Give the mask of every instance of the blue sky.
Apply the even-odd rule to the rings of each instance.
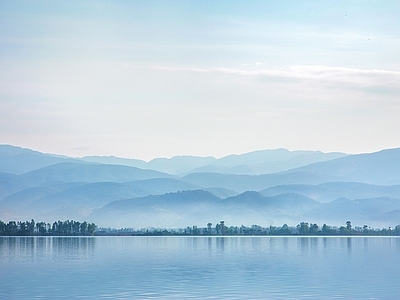
[[[146,159],[179,155],[211,155],[219,157],[233,153],[242,153],[260,149],[287,148],[291,150],[304,149],[353,153],[368,152],[400,146],[400,2],[396,1],[4,1],[0,1],[0,143],[17,145],[47,152],[74,156],[95,155],[110,155]]]

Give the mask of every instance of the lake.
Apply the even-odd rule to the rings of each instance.
[[[400,238],[396,237],[264,237],[0,237],[0,299],[227,299],[397,299],[400,294]]]

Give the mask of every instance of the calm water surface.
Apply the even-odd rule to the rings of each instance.
[[[391,237],[201,237],[0,237],[0,299],[181,299],[353,299],[398,299],[400,294],[400,238]]]

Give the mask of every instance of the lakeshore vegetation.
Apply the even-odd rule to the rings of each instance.
[[[0,236],[93,236],[97,227],[94,223],[83,222],[73,221],[75,220],[57,221],[52,223],[40,222],[36,222],[32,219],[31,221],[10,221],[6,223],[0,220]]]
[[[347,221],[344,226],[330,226],[325,224],[321,227],[314,223],[301,222],[295,227],[284,224],[280,227],[274,226],[265,227],[257,225],[245,226],[227,226],[224,221],[220,221],[214,227],[212,223],[207,223],[207,226],[200,228],[196,225],[182,229],[155,229],[157,228],[135,230],[127,229],[114,230],[112,229],[101,229],[97,234],[112,234],[121,235],[125,234],[151,236],[187,235],[201,236],[202,235],[210,236],[214,235],[245,236],[250,236],[275,235],[279,236],[296,235],[310,236],[325,235],[349,235],[372,236],[400,236],[400,224],[394,227],[384,228],[372,228],[367,225],[352,227],[351,221]]]
[[[184,228],[165,229],[155,228],[142,228],[138,229],[128,228],[98,228],[97,224],[86,222],[80,222],[72,220],[61,221],[59,220],[52,223],[40,222],[36,222],[32,219],[31,221],[14,221],[4,222],[0,220],[0,236],[90,236],[113,235],[155,236],[161,236],[190,235],[197,236],[228,235],[232,236],[241,235],[249,236],[254,235],[308,235],[312,236],[319,235],[351,235],[374,236],[400,236],[400,224],[394,227],[382,228],[372,228],[367,225],[353,227],[351,221],[347,221],[343,226],[338,227],[325,224],[321,227],[314,223],[301,222],[296,226],[288,226],[286,223],[279,227],[275,226],[263,227],[258,225],[244,226],[227,226],[223,220],[214,225],[210,222],[204,227],[199,227],[195,225]]]

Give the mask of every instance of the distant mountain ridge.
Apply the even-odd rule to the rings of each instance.
[[[294,172],[285,174],[280,173],[257,175],[238,175],[214,173],[191,173],[181,178],[183,180],[201,187],[204,188],[209,188],[220,187],[232,190],[240,193],[249,190],[256,191],[277,185],[288,184],[316,184],[340,180],[340,178],[328,175],[322,175],[318,173],[306,172]]]
[[[323,203],[332,201],[339,198],[357,199],[362,198],[381,197],[379,196],[387,197],[400,198],[400,185],[387,186],[373,185],[364,183],[350,182],[326,182],[321,184],[313,185],[296,184],[288,185],[278,185],[260,191],[261,194],[268,197],[279,195],[283,193],[296,193],[310,198]]]
[[[110,164],[119,164],[143,168],[151,169],[176,175],[184,175],[189,173],[202,172],[215,172],[240,175],[244,174],[249,175],[257,175],[282,171],[291,169],[309,164],[333,159],[346,156],[347,154],[337,152],[329,153],[323,153],[319,151],[290,151],[286,149],[274,149],[272,150],[259,150],[238,155],[234,154],[217,159],[210,156],[206,157],[186,156],[175,156],[171,158],[156,158],[148,162],[142,160],[132,159],[125,159],[111,156],[105,157],[94,156],[81,158],[82,161]]]
[[[63,162],[70,162],[77,161],[76,159],[50,154],[46,154],[36,151],[29,149],[8,145],[0,145],[0,172],[10,173],[18,175],[44,167]]]
[[[301,171],[312,172],[332,176],[336,176],[342,179],[342,181],[351,181],[382,185],[391,185],[400,184],[400,148],[396,148],[392,149],[386,149],[373,153],[352,155],[323,162],[316,163],[290,170],[285,173],[289,173]]]
[[[148,162],[139,159],[123,158],[112,156],[88,156],[80,158],[72,158],[70,157],[43,153],[29,149],[8,145],[0,145],[0,172],[10,173],[18,175],[51,165],[64,162],[79,162],[127,166],[158,171],[175,175],[184,175],[197,172],[216,172],[240,175],[258,175],[283,171],[307,165],[313,163],[326,161],[341,157],[347,156],[348,154],[338,152],[326,153],[319,151],[290,151],[286,149],[277,149],[259,150],[252,152],[241,154],[233,154],[217,159],[211,156],[204,157],[192,156],[175,156],[171,158],[155,158]]]
[[[34,184],[43,184],[46,182],[74,182],[78,181],[87,182],[104,182],[108,181],[113,182],[122,182],[146,179],[155,178],[173,178],[174,176],[169,174],[151,170],[119,165],[89,164],[79,162],[80,163],[60,163],[39,169],[20,175],[21,177]]]
[[[280,225],[284,223],[293,224],[303,221],[329,223],[333,225],[345,222],[349,217],[355,222],[392,226],[400,224],[400,148],[383,150],[375,153],[348,155],[341,153],[324,153],[316,151],[289,151],[285,149],[261,150],[239,155],[231,155],[218,159],[211,157],[179,156],[171,158],[157,158],[148,162],[142,160],[113,157],[97,157],[73,158],[41,153],[33,150],[7,145],[0,145],[0,220],[10,220],[37,219],[53,221],[57,219],[92,220],[102,226],[187,226],[223,220],[228,224],[241,224]]]
[[[337,152],[329,153],[323,153],[319,151],[290,151],[286,149],[275,149],[271,150],[260,150],[239,155],[233,154],[214,161],[209,164],[192,170],[191,173],[198,172],[215,172],[240,175],[257,175],[275,173],[303,166],[313,163],[325,161],[347,156],[347,154]]]

